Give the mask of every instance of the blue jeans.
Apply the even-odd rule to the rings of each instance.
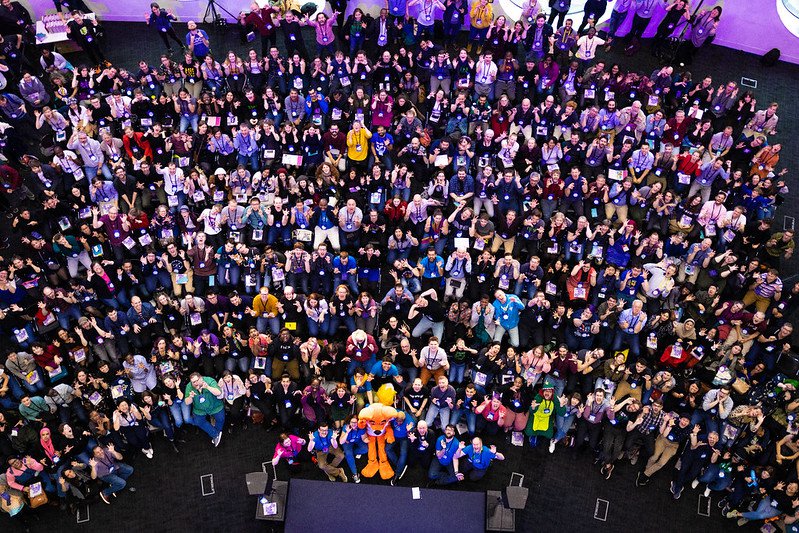
[[[633,357],[633,361],[638,358],[640,354],[640,346],[638,334],[627,333],[619,329],[616,333],[612,349],[613,352],[619,351],[625,343],[629,346],[629,355]]]
[[[102,494],[107,498],[113,494],[125,488],[127,484],[126,480],[133,474],[134,468],[124,463],[119,462],[114,465],[114,472],[100,478],[103,481],[109,484],[109,487],[102,490]]]
[[[342,284],[346,284],[354,294],[360,294],[359,288],[357,282],[357,276],[349,275],[345,281],[342,277],[340,273],[336,275],[334,275],[334,288]]]
[[[205,432],[214,440],[222,431],[224,427],[225,417],[225,412],[222,408],[218,413],[206,416],[202,416],[192,415],[192,423]],[[212,417],[216,424],[212,426],[208,419],[208,416]]]
[[[412,332],[412,337],[417,338],[421,337],[426,331],[432,330],[433,335],[443,340],[444,328],[444,322],[433,322],[428,318],[423,316]]]
[[[193,132],[197,132],[198,128],[199,121],[199,117],[195,114],[189,116],[183,115],[181,116],[179,128],[181,133],[185,132],[190,125]]]
[[[164,434],[169,441],[174,441],[174,428],[172,422],[169,417],[167,409],[160,408],[153,412],[151,422],[153,426],[164,430]]]
[[[450,365],[449,374],[448,378],[451,383],[459,384],[463,382],[466,367],[466,363],[451,363]]]
[[[354,443],[344,443],[342,446],[346,460],[351,472],[356,476],[358,473],[355,456],[358,455],[362,455],[368,452],[368,447],[366,443],[362,441],[358,441]]]
[[[238,284],[240,279],[241,269],[238,265],[233,264],[228,268],[223,265],[218,266],[217,275],[218,285],[225,287],[236,287]]]
[[[46,386],[44,382],[44,378],[41,370],[37,369],[34,371],[38,373],[39,378],[35,383],[31,385],[25,379],[17,380],[12,377],[9,382],[10,383],[14,381],[23,388],[29,393],[36,395],[38,393],[42,393],[46,390]],[[12,383],[12,392],[14,388]],[[17,397],[21,398],[22,394]]]
[[[451,409],[448,407],[440,407],[431,403],[428,409],[425,420],[428,426],[432,428],[436,418],[440,416],[441,429],[445,428],[450,422]]]
[[[555,425],[556,429],[555,434],[553,440],[558,441],[564,438],[573,425],[576,415],[563,416],[565,417],[556,416],[555,421]]]
[[[707,433],[714,432],[719,433],[719,423],[715,416],[701,409],[697,409],[691,417],[691,427],[697,424],[704,425]]]
[[[357,368],[360,367],[364,368],[368,374],[369,369],[373,368],[376,363],[376,357],[372,356],[368,361],[364,362],[360,362],[354,359],[353,359],[348,363],[347,376],[353,376]]]
[[[699,481],[707,484],[707,487],[714,491],[722,491],[729,487],[733,480],[733,476],[728,473],[722,471],[718,464],[710,464],[702,475],[700,476]]]
[[[518,280],[514,291],[515,295],[521,298],[524,297],[530,299],[534,298],[535,294],[538,290],[538,287],[533,283],[528,280],[524,280],[520,282]]]
[[[329,335],[329,321],[326,317],[321,323],[319,323],[309,318],[307,319],[308,331],[309,336],[317,337],[321,336],[325,337]]]
[[[70,318],[76,322],[82,316],[81,309],[76,305],[70,305],[57,314],[57,319],[60,325],[63,329],[70,330]]]
[[[406,436],[401,438],[397,438],[394,443],[388,443],[386,446],[386,454],[390,461],[394,463],[397,475],[401,474],[407,463],[409,441]],[[399,457],[396,453],[396,448],[399,448]]]
[[[274,335],[278,334],[280,330],[280,320],[276,317],[269,318],[267,317],[258,317],[256,321],[256,327],[259,332],[265,333],[268,327],[270,332]]]
[[[608,25],[606,30],[607,34],[607,39],[613,38],[619,26],[623,23],[627,16],[628,12],[620,13],[614,9],[608,21]]]
[[[186,424],[192,424],[193,420],[190,406],[184,402],[176,399],[169,407],[176,427],[180,427]]]
[[[331,315],[330,319],[329,332],[332,335],[336,333],[338,329],[342,322],[346,325],[347,329],[351,332],[357,330],[354,317],[347,315],[341,317],[337,314],[335,315]]]
[[[741,517],[751,520],[763,520],[778,516],[783,513],[771,505],[771,498],[767,496],[762,500],[761,500],[754,511],[745,512],[741,513]]]
[[[453,464],[442,465],[439,460],[435,459],[431,463],[428,472],[428,478],[435,481],[437,485],[448,485],[457,482],[457,479]]]
[[[253,172],[257,171],[260,167],[259,162],[259,152],[255,151],[249,155],[243,154],[240,151],[237,156],[237,161],[239,165],[249,166],[249,167]]]
[[[238,358],[228,357],[225,362],[225,369],[233,373],[235,373],[237,369],[241,374],[246,374],[249,369],[249,357],[244,356]]]
[[[113,180],[113,176],[108,165],[104,163],[99,171],[96,165],[87,165],[83,167],[85,176],[87,179],[88,183],[91,183],[94,178],[101,172],[107,181]]]
[[[144,277],[144,285],[148,293],[151,294],[155,293],[159,285],[169,292],[171,292],[172,288],[171,277],[168,271],[159,271],[157,275],[152,275]]]
[[[461,407],[461,408],[453,410],[450,417],[450,424],[457,425],[461,417],[464,417],[468,429],[469,435],[474,435],[476,431],[476,427],[477,415],[470,409]]]

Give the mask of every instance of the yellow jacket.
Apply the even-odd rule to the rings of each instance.
[[[484,29],[489,27],[493,20],[493,9],[491,3],[487,3],[482,7],[480,0],[475,0],[470,10],[470,21],[472,26],[478,29]]]
[[[347,135],[348,158],[354,161],[362,161],[366,160],[368,152],[368,140],[371,138],[372,134],[369,130],[362,126],[360,130],[357,134],[354,130],[350,130]]]
[[[264,316],[270,313],[276,315],[278,314],[278,306],[277,308],[278,300],[273,294],[269,294],[266,299],[265,303],[260,292],[253,300],[253,305],[252,307],[253,311],[257,317]]]

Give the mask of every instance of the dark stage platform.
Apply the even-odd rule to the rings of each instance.
[[[413,489],[409,487],[395,487],[295,479],[290,480],[285,527],[285,533],[334,532],[383,532],[434,531],[457,531],[461,533],[483,532],[485,528],[485,493],[426,489],[420,488],[420,499],[413,499]],[[440,517],[430,521],[429,517]],[[440,520],[446,520],[445,526]]]

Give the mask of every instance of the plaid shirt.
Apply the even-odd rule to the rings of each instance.
[[[656,414],[654,410],[650,408],[650,411],[643,418],[642,422],[638,427],[639,432],[644,435],[648,435],[653,433],[657,433],[664,420],[664,415],[663,410]]]

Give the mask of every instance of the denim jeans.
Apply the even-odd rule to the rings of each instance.
[[[174,441],[174,427],[166,409],[160,408],[152,412],[152,417],[151,424],[156,427],[162,429],[166,438],[170,441]]]
[[[702,475],[700,476],[699,481],[707,484],[707,487],[714,491],[723,491],[732,484],[733,476],[726,472],[722,471],[719,465],[715,464],[710,464]]]
[[[386,444],[386,454],[389,459],[395,466],[395,471],[397,475],[401,474],[407,463],[409,441],[407,437],[401,437],[403,438],[398,438],[392,443]],[[397,454],[395,449],[399,448],[399,457]]]
[[[237,163],[240,165],[249,166],[250,170],[254,172],[260,168],[259,159],[259,153],[260,152],[256,151],[248,155],[239,152],[237,156]]]
[[[440,417],[442,431],[450,422],[451,409],[448,407],[440,407],[431,403],[428,409],[425,420],[428,426],[432,428],[436,418]]]
[[[260,333],[264,333],[268,330],[274,335],[278,334],[280,330],[280,320],[276,317],[258,317],[256,321],[256,327]]]
[[[190,125],[193,132],[197,132],[198,128],[199,121],[199,117],[195,114],[189,116],[183,115],[181,116],[179,128],[181,133],[185,132]]]
[[[627,333],[621,330],[617,330],[613,344],[612,351],[615,352],[621,350],[622,346],[626,344],[629,346],[629,354],[634,360],[638,358],[640,354],[640,346],[638,334]]]
[[[334,288],[342,284],[346,284],[354,294],[360,294],[359,288],[357,282],[357,276],[349,275],[345,281],[340,274],[336,274],[338,275],[334,275]]]
[[[511,346],[515,347],[519,347],[519,331],[518,326],[507,330],[509,337],[509,342]],[[497,325],[495,329],[495,333],[493,339],[494,341],[501,342],[504,335],[506,331],[501,325]]]
[[[558,441],[564,438],[573,425],[576,415],[572,414],[567,416],[556,416],[555,421],[555,425],[556,431],[553,440]]]
[[[133,473],[133,467],[121,462],[118,462],[113,466],[114,472],[100,478],[103,481],[109,484],[109,487],[102,490],[102,494],[108,498],[113,494],[125,488],[127,484],[126,481]]]
[[[783,513],[771,505],[772,502],[770,497],[766,496],[763,500],[761,500],[754,511],[745,512],[741,513],[741,517],[751,520],[764,520],[778,516]]]
[[[193,419],[190,406],[183,401],[175,399],[172,405],[169,406],[176,427],[180,427],[186,424],[193,424]]]
[[[466,363],[451,363],[450,365],[449,374],[448,378],[451,383],[459,384],[463,382],[466,367]]]
[[[428,478],[434,481],[438,485],[448,485],[457,482],[457,478],[452,462],[447,465],[442,465],[439,460],[435,459],[431,461],[428,471]]]
[[[428,317],[423,316],[412,332],[412,337],[417,338],[421,337],[426,331],[432,330],[433,335],[443,340],[444,330],[444,322],[432,322]]]
[[[356,476],[358,473],[355,456],[366,454],[368,451],[368,447],[366,443],[362,441],[358,441],[354,443],[344,443],[342,446],[346,460],[351,472]]]
[[[329,321],[326,317],[321,323],[311,319],[309,317],[307,321],[308,329],[308,334],[311,336],[316,337],[320,336],[325,337],[329,335]]]
[[[450,424],[457,425],[462,416],[464,418],[470,435],[474,435],[476,431],[476,427],[477,415],[470,409],[461,407],[463,408],[454,409],[450,416]]]
[[[205,432],[214,440],[222,431],[224,427],[225,417],[225,412],[223,408],[217,413],[212,415],[202,416],[192,415],[192,423]],[[212,417],[216,424],[212,426],[208,419],[208,416]]]

